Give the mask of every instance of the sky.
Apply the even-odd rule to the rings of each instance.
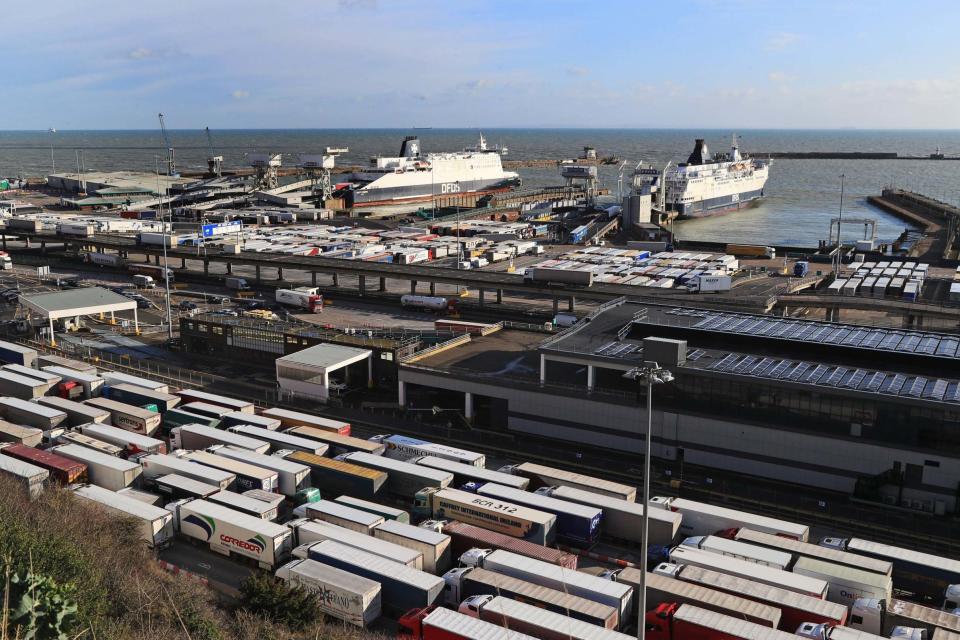
[[[0,53],[3,69],[2,129],[154,129],[161,111],[172,129],[415,127],[857,128],[960,129],[960,2],[925,0],[508,0],[214,0],[158,2],[43,0],[5,11]]]

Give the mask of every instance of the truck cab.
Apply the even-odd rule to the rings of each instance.
[[[885,612],[885,606],[882,600],[862,598],[856,600],[851,608],[851,612],[848,626],[858,630],[880,635],[882,631]]]
[[[397,636],[398,640],[421,640],[423,636],[422,620],[436,607],[427,607],[425,608],[418,608],[409,610],[400,617],[398,621]]]
[[[942,608],[944,611],[951,612],[955,614],[960,614],[960,585],[956,584],[951,584],[945,589],[944,600]]]
[[[645,618],[645,626],[646,632],[645,637],[649,640],[671,640],[673,636],[673,615],[680,606],[675,603],[662,603],[653,610],[646,613]]]
[[[433,508],[432,497],[439,489],[435,487],[426,487],[416,492],[414,498],[414,502],[412,511],[415,516],[428,518],[433,515]]]
[[[461,567],[451,569],[442,575],[445,584],[444,589],[444,599],[446,604],[451,607],[457,607],[462,600],[462,593],[461,586],[463,576],[471,571],[473,567]]]
[[[8,253],[4,251],[0,251],[0,270],[11,270],[13,267],[12,258]]]
[[[896,640],[932,640],[925,629],[901,626],[896,626],[893,630],[890,636],[891,639]]]
[[[132,280],[135,286],[138,288],[150,289],[155,288],[156,284],[152,276],[147,275],[137,274],[132,277]]]
[[[484,558],[494,551],[491,549],[487,549],[473,548],[462,554],[459,559],[461,566],[466,567],[482,567]]]
[[[439,533],[443,533],[443,527],[447,524],[447,520],[426,520],[420,523],[419,527]]]
[[[823,623],[804,622],[796,631],[795,635],[813,640],[829,640],[831,627],[830,625]]]
[[[471,617],[476,618],[480,618],[480,611],[486,603],[494,599],[494,595],[476,595],[465,599],[459,606],[457,610],[458,612]]]

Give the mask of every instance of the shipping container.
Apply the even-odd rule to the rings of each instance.
[[[536,510],[556,515],[556,538],[570,543],[582,543],[593,544],[599,537],[603,512],[599,508],[566,501],[540,494],[507,487],[488,482],[477,489],[477,494],[506,502],[522,505]]]
[[[43,440],[43,430],[35,428],[22,426],[4,421],[0,421],[0,442],[15,443],[24,445],[30,447],[36,447],[40,445]]]
[[[723,556],[679,545],[670,551],[670,560],[675,564],[687,566],[695,566],[716,571],[822,599],[826,597],[829,585],[823,580],[804,576],[742,560]]]
[[[604,628],[543,608],[501,596],[484,595],[471,597],[460,605],[459,611],[467,615],[476,616],[482,620],[545,640],[632,640],[632,637],[614,630]]]
[[[116,401],[141,407],[151,404],[155,405],[161,414],[177,406],[181,400],[178,396],[162,391],[127,383],[114,383],[105,389],[104,395]]]
[[[281,566],[276,573],[277,577],[293,586],[298,587],[317,595],[317,608],[327,616],[364,628],[376,621],[381,616],[381,587],[379,582],[309,559],[298,559]]]
[[[681,513],[682,517],[680,531],[683,536],[709,535],[733,528],[744,527],[763,532],[787,537],[806,542],[809,537],[809,527],[804,525],[715,505],[679,498],[655,497],[650,500],[652,508],[662,508]]]
[[[36,499],[41,494],[50,474],[46,469],[41,467],[10,456],[0,455],[0,476],[13,478],[21,483],[26,494],[31,500]]]
[[[375,528],[384,522],[383,518],[377,515],[357,509],[329,500],[322,500],[305,504],[300,507],[307,518],[316,519],[358,532],[362,534],[372,536]]]
[[[53,396],[48,396],[36,400],[40,404],[63,412],[67,415],[66,424],[72,427],[94,423],[108,423],[111,417],[111,413],[104,409],[64,398]]]
[[[565,486],[610,496],[629,501],[635,501],[637,488],[607,480],[527,462],[501,468],[500,471],[528,478],[531,482],[530,489],[534,490],[546,486]]]
[[[105,371],[100,374],[107,384],[112,387],[120,385],[131,385],[164,394],[169,394],[169,387],[166,383],[158,382],[145,378],[119,372],[109,371]]]
[[[333,500],[344,505],[372,513],[383,517],[385,521],[395,521],[408,524],[410,523],[410,517],[408,512],[403,510],[347,495],[341,495]]]
[[[293,531],[295,548],[294,556],[307,559],[309,546],[326,540],[332,540],[417,569],[423,569],[423,557],[420,552],[344,527],[325,521],[312,520],[304,518],[291,521],[285,524]]]
[[[321,487],[332,495],[346,494],[364,498],[373,498],[381,491],[387,481],[387,473],[372,469],[299,451],[294,451],[284,456],[287,460],[308,466],[311,470],[311,481],[313,486]]]
[[[147,484],[152,484],[157,478],[171,474],[175,474],[212,485],[222,490],[226,490],[235,483],[236,478],[234,474],[215,468],[207,466],[182,458],[167,454],[152,454],[138,459],[143,469],[143,477]]]
[[[578,568],[578,558],[575,554],[569,553],[553,548],[523,540],[467,523],[452,520],[445,522],[440,530],[451,537],[452,557],[457,558],[474,548],[501,549],[574,570]]]
[[[382,524],[378,525],[373,532],[374,537],[416,551],[422,555],[422,564],[421,568],[429,573],[440,575],[449,569],[452,564],[451,545],[451,540],[449,536],[435,531],[392,520],[385,520]]]
[[[635,544],[641,544],[643,512],[643,506],[636,502],[577,488],[564,486],[538,488],[537,492],[566,501],[601,508],[603,513],[602,535]],[[670,546],[675,539],[681,524],[681,514],[661,509],[651,508],[648,520],[649,544]]]
[[[318,441],[330,446],[326,453],[331,456],[335,456],[358,451],[382,456],[386,446],[368,440],[342,435],[335,432],[304,426],[287,428],[285,433],[296,436]]]
[[[142,453],[155,454],[167,454],[166,444],[161,440],[109,425],[91,423],[82,425],[78,428],[81,433],[123,448],[127,455]]]
[[[208,452],[259,467],[274,472],[278,475],[278,489],[281,494],[292,498],[301,490],[311,486],[310,477],[311,470],[308,466],[294,462],[285,458],[257,453],[246,449],[223,445],[215,445],[208,448]]]
[[[65,381],[71,381],[77,383],[83,390],[83,398],[88,399],[101,396],[104,379],[93,373],[77,371],[63,367],[50,365],[42,367],[42,370],[60,376]]]
[[[346,436],[350,436],[350,424],[339,420],[324,418],[315,415],[279,408],[269,408],[263,410],[260,415],[280,420],[282,427],[289,428],[302,426],[315,428],[324,431],[329,431]]]
[[[169,545],[172,541],[175,530],[172,513],[166,509],[148,504],[134,498],[120,494],[115,491],[99,486],[86,485],[74,487],[74,494],[81,498],[95,503],[106,510],[137,520],[140,538],[146,542],[150,547],[163,548]]]
[[[205,498],[221,490],[216,486],[177,474],[169,474],[158,477],[153,481],[157,492],[166,498],[166,503],[189,498]]]
[[[253,517],[205,500],[183,500],[170,505],[174,513],[179,531],[182,535],[209,543],[211,550],[228,556],[235,554],[255,560],[261,568],[270,570],[287,560],[292,550],[292,536],[289,529],[281,525]]]
[[[554,543],[556,535],[556,515],[527,507],[454,489],[444,489],[428,488],[418,492],[414,500],[414,512],[422,516],[440,519],[453,519],[541,545],[549,545]]]
[[[255,413],[255,408],[253,403],[203,391],[192,389],[183,389],[175,392],[181,398],[183,403],[198,402],[202,402],[225,407],[234,412]]]
[[[10,397],[0,397],[0,416],[12,423],[36,428],[48,432],[66,422],[67,416],[65,412],[40,404]]]
[[[53,453],[86,465],[90,483],[112,491],[116,491],[134,484],[141,473],[141,465],[85,447],[74,444],[57,445],[49,450]]]
[[[372,469],[382,471],[388,474],[386,489],[389,493],[402,498],[413,499],[419,491],[426,487],[445,488],[452,482],[453,476],[449,473],[381,456],[358,452],[340,455],[336,459]]]
[[[388,458],[400,460],[407,460],[424,456],[432,456],[451,460],[465,464],[483,468],[485,464],[485,455],[449,446],[400,435],[379,435],[370,438],[371,441],[385,445],[386,449],[383,455]]]
[[[218,491],[207,496],[203,499],[224,506],[239,512],[256,517],[263,520],[274,521],[278,518],[278,507],[259,500],[229,491]]]
[[[235,476],[235,482],[225,489],[234,489],[238,492],[254,489],[258,489],[271,492],[276,492],[278,484],[278,476],[277,472],[258,466],[223,456],[218,456],[205,451],[190,451],[184,453],[183,458],[192,462],[224,471]]]
[[[33,367],[38,355],[36,350],[22,345],[5,341],[0,341],[0,362],[7,364],[16,364],[28,367]]]
[[[204,425],[194,424],[188,424],[170,429],[170,442],[173,449],[197,450],[217,445],[226,445],[263,454],[270,450],[270,444],[258,439],[218,429]]]
[[[312,544],[309,549],[309,558],[335,567],[380,583],[382,591],[382,605],[385,613],[397,616],[412,608],[431,606],[438,603],[442,597],[444,582],[441,578],[378,556],[331,540]]]
[[[159,430],[162,418],[160,413],[152,411],[106,398],[92,398],[86,401],[88,405],[109,411],[111,415],[110,421],[113,426],[129,430],[135,433],[151,436]]]
[[[575,595],[617,608],[621,620],[626,620],[632,610],[632,587],[602,578],[502,550],[490,552],[484,551],[469,559],[471,566],[479,566],[485,569]],[[467,564],[462,556],[461,562]]]
[[[328,448],[327,444],[318,441],[250,425],[239,425],[226,429],[231,433],[235,433],[266,442],[270,445],[271,452],[286,450],[300,451],[323,457]]]
[[[19,444],[8,444],[0,448],[0,455],[5,455],[28,463],[48,471],[50,478],[61,484],[66,485],[87,482],[87,465],[49,451],[45,451]]]

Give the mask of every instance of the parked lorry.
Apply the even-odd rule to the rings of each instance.
[[[808,557],[821,560],[839,565],[847,566],[891,577],[893,564],[887,560],[883,560],[816,544],[802,542],[778,535],[755,531],[745,527],[727,530],[717,534],[750,544],[779,550],[792,554],[795,560],[801,557]]]
[[[437,519],[450,519],[477,526],[496,532],[542,545],[550,545],[554,543],[556,535],[556,515],[515,504],[454,489],[438,489],[430,486],[416,493],[413,512],[419,516]]]
[[[960,634],[960,615],[924,606],[916,603],[895,599],[884,600],[872,599],[858,599],[850,609],[850,628],[884,636],[889,638],[896,627],[905,627],[924,630],[930,638],[937,628]]]
[[[405,461],[424,456],[432,456],[447,459],[481,468],[485,466],[485,455],[446,445],[400,435],[378,435],[370,438],[370,441],[385,445],[384,457]]]
[[[809,262],[803,261],[798,261],[794,264],[793,275],[796,277],[805,277],[809,272]]]
[[[239,425],[233,427],[229,427],[226,431],[230,433],[240,434],[249,438],[268,443],[272,453],[283,450],[290,450],[306,452],[318,456],[324,456],[329,446],[318,441],[272,430],[248,425]]]
[[[74,487],[74,495],[97,504],[101,507],[111,512],[120,514],[138,521],[138,530],[140,537],[151,547],[161,549],[171,544],[175,533],[172,513],[166,509],[148,504],[134,498],[120,494],[113,490],[99,486],[87,485]]]
[[[401,498],[412,499],[425,487],[445,488],[453,481],[453,474],[377,455],[360,452],[353,452],[336,456],[337,460],[343,461],[387,473],[386,491]]]
[[[234,474],[215,468],[196,463],[190,460],[167,454],[151,454],[138,459],[143,469],[142,475],[145,481],[149,486],[157,478],[171,474],[175,474],[209,484],[224,491],[234,484],[236,478]]]
[[[220,423],[220,427],[224,429],[234,426],[244,424],[266,428],[272,430],[277,430],[281,425],[280,420],[264,416],[236,411],[231,411],[222,417]]]
[[[529,604],[500,596],[482,595],[468,598],[459,606],[459,612],[523,633],[527,633],[542,640],[633,640],[631,636],[569,617],[565,615]]]
[[[7,371],[38,380],[47,384],[47,390],[53,387],[63,379],[60,376],[36,369],[17,364],[5,364],[0,366],[0,370]]]
[[[502,550],[474,549],[460,557],[461,565],[478,567],[565,592],[617,608],[621,621],[631,614],[632,607],[632,590],[630,586],[614,582],[582,572],[563,568],[556,565]]]
[[[154,454],[163,454],[167,453],[166,443],[161,440],[109,425],[94,423],[89,423],[78,427],[80,433],[95,438],[122,448],[126,456],[143,453]]]
[[[139,464],[99,452],[89,448],[75,444],[64,444],[51,448],[50,452],[87,465],[89,483],[114,491],[131,486],[139,477],[142,470]]]
[[[184,402],[179,408],[182,410],[195,414],[221,420],[226,414],[232,412],[227,408],[222,406],[200,401]]]
[[[295,587],[299,587],[317,595],[317,608],[327,616],[364,628],[380,618],[382,608],[381,587],[378,582],[311,559],[296,559],[285,564],[276,571],[276,577]]]
[[[47,471],[52,479],[63,485],[87,482],[87,465],[51,452],[13,443],[0,446],[0,455],[11,457],[43,469]]]
[[[385,521],[395,521],[408,524],[410,523],[409,512],[386,505],[365,500],[347,495],[341,495],[333,500],[348,506],[375,514],[383,517]]]
[[[188,424],[170,429],[170,442],[173,449],[185,449],[190,450],[203,449],[216,445],[225,445],[262,454],[267,453],[270,449],[270,444],[258,439],[200,424]]]
[[[847,566],[835,564],[812,558],[800,557],[792,567],[792,573],[825,580],[829,586],[827,600],[851,607],[856,600],[865,598],[890,601],[893,594],[893,582],[891,577]]]
[[[374,514],[347,506],[330,500],[321,500],[300,506],[295,513],[303,513],[305,517],[323,521],[355,531],[365,535],[372,536],[375,528],[384,522],[383,518]]]
[[[113,387],[123,384],[130,385],[165,394],[169,393],[169,385],[142,377],[115,371],[103,371],[100,375],[104,379],[106,384]]]
[[[531,636],[444,608],[427,607],[413,609],[400,616],[398,626],[397,640],[535,640]]]
[[[537,488],[538,493],[569,502],[600,508],[603,512],[602,535],[635,544],[642,544],[641,533],[644,508],[641,504],[612,496],[567,486]],[[651,507],[648,520],[649,544],[669,546],[673,543],[681,524],[681,514]]]
[[[278,456],[273,456],[255,452],[248,449],[235,447],[231,445],[218,444],[208,447],[207,451],[217,456],[221,456],[266,469],[278,475],[278,491],[285,496],[292,498],[300,491],[311,486],[309,467]]]
[[[398,616],[413,608],[427,607],[437,604],[442,598],[444,582],[441,578],[388,559],[330,540],[310,545],[308,553],[310,559],[332,566],[380,583],[382,598],[382,606],[385,613]]]
[[[491,483],[487,483],[477,488],[478,495],[525,506],[532,509],[556,515],[556,535],[557,539],[576,544],[581,543],[592,544],[599,538],[603,511],[599,508],[562,500],[538,493],[534,493]]]
[[[41,369],[46,372],[61,376],[64,381],[71,381],[82,387],[82,398],[87,399],[97,397],[101,395],[104,380],[96,374],[73,370],[57,366],[45,366]]]
[[[960,585],[960,561],[912,550],[857,538],[846,539],[829,537],[821,539],[820,544],[828,548],[845,551],[892,563],[892,577],[897,589],[910,592],[918,596],[937,601],[941,601],[948,589],[953,585]]]
[[[472,483],[469,491],[486,483],[494,483],[520,490],[526,489],[529,485],[529,479],[504,473],[444,458],[431,455],[408,459],[412,463],[428,467],[453,474],[454,478],[453,484],[462,488],[464,484]]]
[[[774,630],[764,626],[688,604],[664,603],[646,614],[646,639],[651,640],[796,640],[797,636],[787,632]]]
[[[4,341],[0,341],[0,362],[7,364],[16,364],[33,368],[37,358],[37,350],[15,343]]]
[[[385,520],[373,530],[373,537],[414,551],[422,555],[422,569],[432,574],[439,575],[446,571],[452,564],[450,545],[451,541],[449,536],[435,531],[392,520]]]
[[[292,550],[292,534],[287,527],[244,514],[206,500],[190,499],[172,503],[166,507],[174,513],[177,528],[180,534],[209,544],[211,550],[228,556],[235,554],[254,559],[261,568],[269,570],[286,561]]]
[[[224,281],[224,286],[228,289],[235,291],[249,291],[251,288],[246,279],[241,277],[226,277]]]
[[[338,433],[306,426],[299,426],[287,429],[284,433],[321,442],[328,446],[327,454],[333,456],[359,451],[376,455],[382,455],[384,449],[382,445],[363,439],[342,435]]]
[[[763,258],[772,259],[776,257],[776,252],[775,248],[767,246],[751,245],[727,244],[725,254],[732,255],[739,257],[758,258]]]
[[[305,426],[327,431],[331,431],[346,436],[350,436],[350,424],[348,423],[301,412],[279,408],[267,408],[262,411],[260,415],[275,419],[280,420],[282,427],[287,428]]]
[[[204,497],[209,501],[227,507],[236,511],[268,521],[276,521],[279,515],[279,509],[277,503],[270,503],[230,491],[219,491]]]
[[[275,296],[276,302],[282,304],[305,310],[310,313],[320,313],[323,309],[323,296],[293,289],[277,289]]]
[[[15,443],[24,445],[30,447],[36,447],[40,445],[43,439],[43,431],[37,428],[27,427],[0,420],[0,442]]]
[[[725,530],[742,527],[795,539],[805,543],[809,538],[809,526],[794,523],[724,507],[681,498],[663,497],[658,496],[650,500],[650,508],[662,508],[681,513],[682,517],[680,531],[683,536],[709,535]]]
[[[130,383],[114,383],[105,389],[104,395],[112,400],[141,407],[151,404],[156,406],[161,414],[177,406],[181,402],[179,397],[160,390],[146,388]],[[103,379],[107,379],[106,372]]]
[[[686,582],[670,576],[656,573],[646,573],[646,607],[648,611],[664,603],[689,604],[775,629],[779,628],[781,613],[779,609],[773,606],[690,582]],[[629,567],[621,569],[604,571],[601,576],[632,587],[634,591],[634,607],[639,606],[638,599],[641,574],[639,569]]]
[[[25,400],[33,400],[41,397],[47,392],[51,385],[35,378],[26,376],[7,370],[0,370],[0,395],[13,397]]]
[[[221,490],[216,486],[177,474],[170,474],[157,477],[153,481],[153,487],[161,496],[165,497],[167,503],[189,498],[195,498],[204,499]]]
[[[473,548],[479,548],[496,550],[501,549],[569,569],[576,570],[578,566],[578,555],[524,540],[467,523],[452,520],[443,522],[431,521],[423,522],[420,526],[426,528],[437,527],[442,533],[451,536],[452,556],[458,558]]]
[[[102,424],[109,423],[111,416],[110,412],[101,408],[55,396],[47,396],[36,400],[40,404],[63,412],[67,415],[66,424],[73,428],[93,423]]]
[[[528,478],[531,484],[529,488],[533,490],[548,486],[562,486],[576,488],[629,501],[636,501],[636,488],[628,485],[534,463],[526,462],[521,464],[510,465],[500,468],[499,471]]]
[[[309,557],[309,546],[327,540],[332,540],[417,569],[423,569],[421,553],[378,539],[372,536],[327,522],[307,519],[296,519],[285,524],[294,532],[294,556],[301,558]]]
[[[67,414],[63,412],[41,404],[10,397],[0,397],[0,415],[6,420],[13,423],[36,428],[48,432],[66,422]]]
[[[52,441],[56,444],[73,444],[94,450],[109,456],[117,458],[123,457],[124,450],[120,447],[86,435],[78,431],[64,431],[56,436]]]
[[[547,587],[477,567],[461,567],[451,569],[443,574],[445,585],[445,603],[451,607],[457,607],[463,601],[471,597],[485,595],[495,596],[500,595],[520,601],[531,603],[540,608],[562,614],[581,621],[607,629],[616,629],[619,625],[619,612],[617,608]]]
[[[255,414],[255,407],[252,402],[231,398],[221,395],[195,389],[180,389],[175,392],[175,395],[179,396],[183,403],[198,402],[203,402],[224,407],[233,411],[237,411],[251,414]]]
[[[738,596],[777,608],[781,611],[780,630],[794,631],[801,623],[808,621],[838,625],[846,624],[848,617],[848,608],[833,602],[747,579],[691,565],[682,566],[665,563],[655,566],[653,573],[673,577],[680,580]]]
[[[21,483],[26,495],[32,500],[38,498],[43,491],[44,486],[50,475],[48,471],[41,467],[10,456],[0,455],[0,476],[14,478]]]
[[[728,291],[732,288],[732,278],[728,275],[707,275],[703,274],[689,280],[686,286],[690,292],[701,293],[716,293]]]
[[[427,296],[406,294],[401,296],[401,305],[405,308],[422,310],[440,314],[445,313],[451,313],[455,311],[459,303],[458,298],[451,298],[436,296]]]
[[[670,561],[675,564],[696,566],[720,572],[822,599],[826,597],[829,585],[826,581],[765,566],[731,557],[724,556],[684,546],[677,546],[670,551]]]
[[[526,269],[524,273],[524,282],[531,283],[564,284],[569,284],[590,287],[593,283],[593,272],[588,270],[559,269],[538,267],[532,267]]]
[[[299,451],[291,451],[282,456],[286,459],[310,467],[311,482],[315,486],[320,487],[334,495],[345,494],[365,498],[373,498],[381,491],[387,481],[387,473],[353,464]],[[279,451],[276,455],[281,456]]]
[[[132,432],[150,436],[159,430],[162,418],[160,413],[106,398],[87,399],[86,404],[110,412],[112,425]]]
[[[152,275],[140,274],[136,274],[131,277],[132,282],[137,289],[152,289],[156,288],[156,282]]]
[[[792,556],[784,552],[740,542],[719,536],[693,536],[682,540],[681,545],[688,547],[702,550],[724,556],[738,559],[782,570],[788,570],[792,563]]]
[[[226,457],[215,455],[205,451],[189,451],[183,453],[182,458],[198,464],[227,472],[235,476],[235,481],[225,489],[235,489],[240,492],[252,489],[257,489],[272,492],[276,491],[279,480],[276,472],[265,468]]]

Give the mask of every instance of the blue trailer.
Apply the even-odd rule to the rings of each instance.
[[[324,541],[299,547],[294,551],[294,556],[308,558],[374,581],[381,585],[382,603],[384,612],[398,617],[410,609],[428,607],[441,603],[445,582],[442,578],[386,558],[331,540]]]
[[[181,401],[178,396],[160,392],[130,384],[122,383],[109,386],[104,391],[104,396],[110,399],[135,406],[156,405],[160,413],[164,413],[178,405]]]
[[[797,261],[794,266],[794,277],[803,277],[807,275],[809,271],[809,263],[805,261]]]
[[[4,341],[0,341],[0,362],[7,364],[15,364],[27,367],[33,368],[37,357],[37,351],[28,347],[17,344]]]
[[[487,483],[477,489],[477,494],[495,498],[555,515],[556,519],[556,535],[558,539],[576,543],[594,543],[599,537],[603,510],[599,508],[570,502],[493,483]]]

